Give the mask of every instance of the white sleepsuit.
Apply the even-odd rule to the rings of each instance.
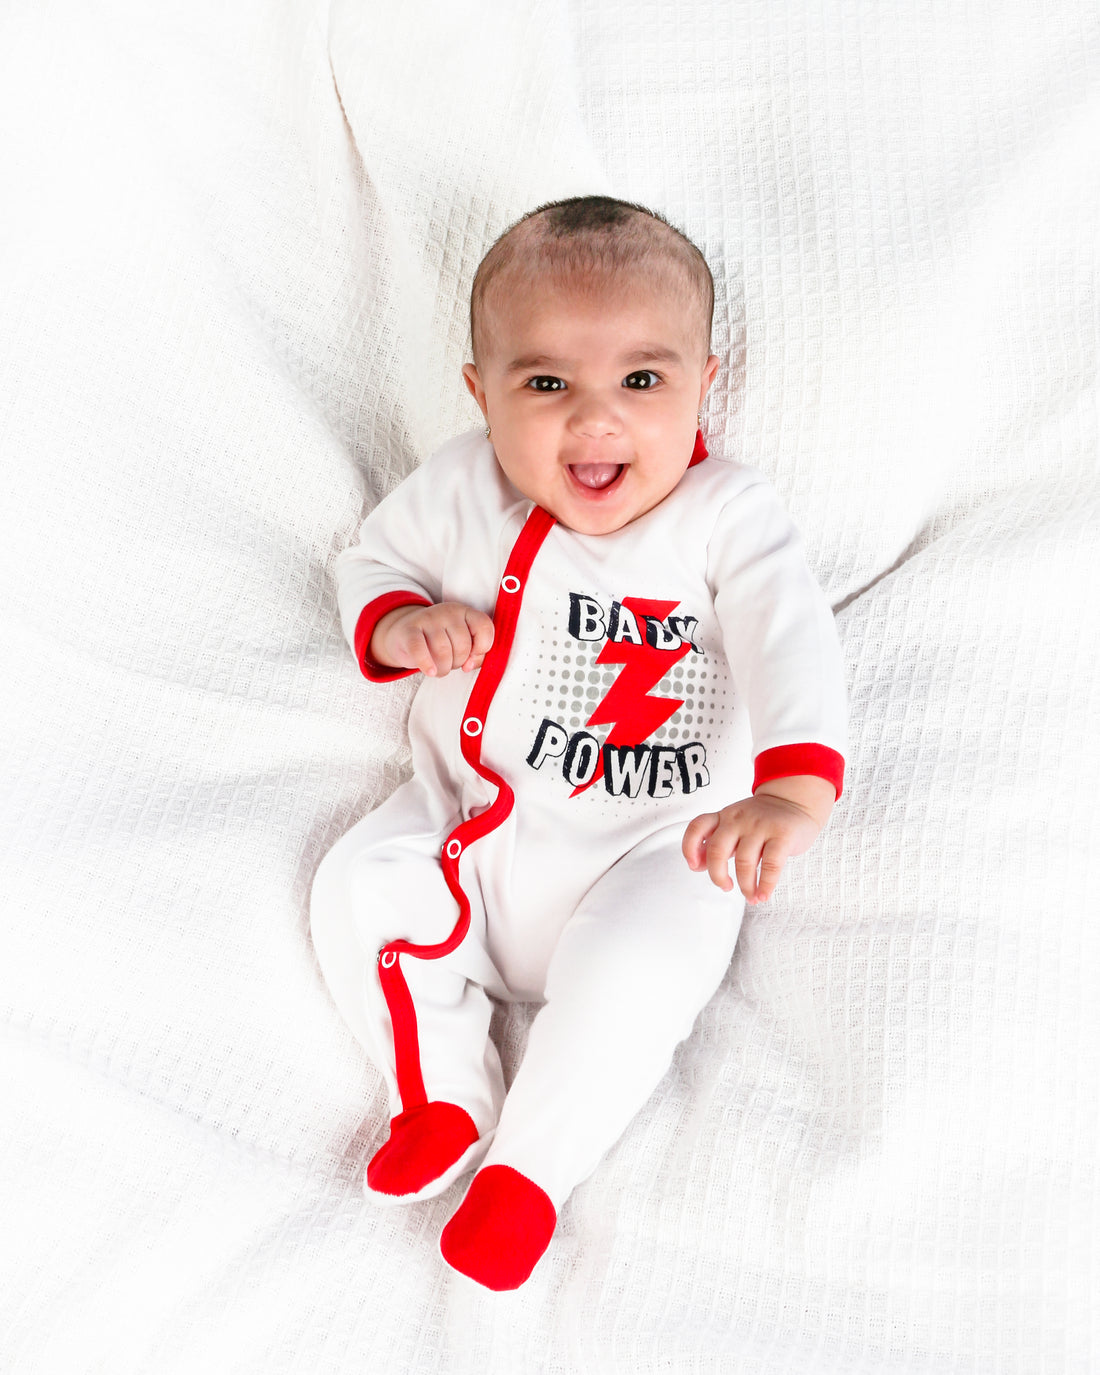
[[[312,890],[311,923],[318,958],[339,1009],[389,1083],[392,1113],[440,1099],[468,1111],[482,1136],[463,1162],[506,1163],[542,1187],[556,1208],[595,1167],[652,1092],[729,966],[743,911],[741,892],[724,893],[682,858],[682,835],[691,818],[737,801],[769,778],[812,772],[841,787],[847,722],[843,664],[831,610],[805,563],[799,538],[769,482],[756,470],[706,457],[700,436],[692,466],[665,501],[616,533],[588,537],[565,528],[511,486],[481,430],[451,439],[367,517],[355,544],[335,560],[342,629],[364,674],[375,682],[407,675],[369,661],[373,625],[398,604],[457,601],[494,615],[495,643],[479,672],[421,679],[408,719],[414,777],[344,835],[322,860]],[[489,1029],[489,996],[544,1001],[508,1097]]]

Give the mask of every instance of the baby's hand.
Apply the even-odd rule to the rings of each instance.
[[[461,603],[446,602],[430,606],[403,606],[388,613],[377,622],[370,643],[370,655],[376,662],[392,667],[421,670],[426,676],[444,676],[457,666],[467,673],[480,667],[494,640],[494,624],[489,616]]]
[[[817,837],[829,815],[835,795],[834,787],[822,779],[803,777],[761,785],[754,796],[723,808],[720,812],[701,815],[688,824],[681,847],[691,870],[708,872],[712,881],[725,892],[733,892],[734,884],[729,874],[729,859],[734,856],[737,884],[751,906],[767,900],[772,894],[788,857],[805,852]],[[779,794],[784,791],[797,794],[799,800]]]

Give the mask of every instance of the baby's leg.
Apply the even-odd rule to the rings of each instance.
[[[483,918],[475,909],[466,939],[449,956],[429,961],[403,953],[399,964],[412,1004],[400,1031],[401,1075],[392,1019],[381,986],[378,959],[381,948],[397,938],[428,946],[447,940],[459,918],[458,908],[444,881],[438,856],[447,831],[427,811],[422,789],[415,782],[397,791],[383,806],[360,821],[325,855],[314,879],[311,896],[311,934],[322,971],[340,1013],[388,1083],[391,1106],[391,1136],[368,1166],[367,1187],[373,1194],[403,1202],[431,1196],[480,1159],[489,1144],[504,1095],[499,1059],[488,1035],[491,1004],[484,989],[500,982],[483,944]]]
[[[724,894],[705,875],[690,872],[680,850],[682,827],[670,827],[634,849],[592,887],[563,931],[547,974],[546,1005],[534,1019],[524,1060],[506,1099],[492,1146],[464,1201],[444,1232],[441,1245],[447,1262],[492,1288],[512,1288],[523,1282],[549,1242],[559,1209],[574,1188],[592,1172],[665,1075],[677,1044],[689,1035],[697,1015],[717,989],[729,966],[744,909],[740,893]]]

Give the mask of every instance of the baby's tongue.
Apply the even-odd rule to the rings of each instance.
[[[579,482],[588,488],[599,489],[607,486],[617,477],[621,465],[608,463],[583,463],[571,465],[571,471]]]

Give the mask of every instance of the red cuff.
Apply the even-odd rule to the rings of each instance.
[[[379,620],[391,611],[401,606],[431,606],[431,602],[420,594],[409,591],[397,591],[384,594],[365,606],[358,618],[354,633],[354,648],[356,660],[365,677],[372,682],[386,682],[412,675],[420,670],[399,668],[380,664],[369,656],[369,648],[372,635]]]
[[[841,796],[845,761],[842,755],[828,747],[813,743],[797,743],[764,750],[756,757],[753,793],[764,783],[778,778],[805,775],[813,775],[823,778],[835,787],[837,801]]]

